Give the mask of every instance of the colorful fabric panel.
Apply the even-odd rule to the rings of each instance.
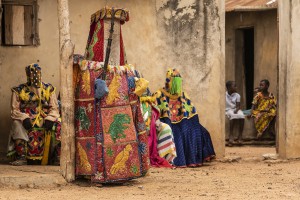
[[[77,137],[90,137],[94,136],[95,124],[96,120],[95,117],[95,101],[93,100],[89,100],[91,101],[76,101],[75,104],[75,133]]]
[[[102,122],[104,134],[103,135],[104,139],[103,143],[106,145],[110,145],[118,143],[125,143],[133,141],[137,140],[136,139],[136,132],[133,121],[131,109],[129,105],[127,106],[122,107],[106,108],[102,108],[101,112],[102,118]]]
[[[252,115],[254,118],[254,123],[259,135],[261,135],[269,126],[271,122],[274,118],[276,115],[277,110],[276,105],[276,101],[275,97],[271,92],[268,97],[264,97],[260,91],[254,98],[252,103],[254,107],[254,109],[252,111]]]
[[[44,149],[44,142],[45,138],[44,129],[34,129],[28,133],[28,136],[29,140],[27,144],[27,158],[30,159],[37,160],[35,159],[41,160],[43,155]]]
[[[107,181],[118,180],[132,178],[141,176],[141,170],[139,157],[138,144],[134,142],[134,143],[121,144],[117,145],[107,146],[104,149],[104,159],[105,163],[106,177]]]
[[[166,117],[170,118],[173,124],[174,123],[179,123],[182,119],[186,118],[188,119],[192,117],[197,114],[195,108],[187,94],[183,92],[181,96],[176,95],[172,95],[165,90],[166,89],[161,89],[154,94],[156,98],[158,108],[160,109],[161,114],[161,118]]]
[[[96,156],[96,140],[94,137],[86,138],[82,137],[84,138],[77,138],[76,141],[76,174],[87,175],[91,175],[96,173],[96,162],[95,164]]]
[[[162,123],[162,130],[161,130],[158,132],[158,136],[157,147],[160,157],[165,158],[169,162],[173,162],[174,158],[177,156],[176,151],[172,130],[168,124]]]

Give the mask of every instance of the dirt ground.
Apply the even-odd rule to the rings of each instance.
[[[215,161],[198,168],[174,169],[165,169],[151,168],[149,176],[128,182],[122,185],[112,185],[96,186],[84,181],[76,181],[75,183],[64,186],[53,188],[41,188],[37,189],[31,188],[16,189],[8,188],[0,188],[0,199],[16,199],[20,200],[31,199],[37,199],[41,200],[46,199],[102,199],[120,199],[124,200],[131,199],[141,199],[145,200],[156,199],[173,199],[249,199],[300,199],[300,161],[280,161],[276,160],[266,161],[261,161],[262,154],[269,153],[275,153],[275,149],[268,147],[234,147],[230,148],[226,148],[226,157],[241,157],[242,159],[238,161]]]

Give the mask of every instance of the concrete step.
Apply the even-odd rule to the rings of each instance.
[[[67,184],[67,183],[60,173],[60,166],[38,166],[34,165],[18,166],[13,166],[6,164],[0,164],[0,187],[26,188],[42,188],[46,187],[48,188],[55,187],[59,187]]]

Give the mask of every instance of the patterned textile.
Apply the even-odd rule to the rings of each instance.
[[[76,101],[75,104],[75,132],[76,136],[81,137],[90,137],[94,136],[95,124],[96,119],[95,118],[95,106],[94,108],[95,101],[93,100],[88,100],[86,101]]]
[[[76,137],[76,174],[87,175],[93,175],[96,170],[96,164],[95,159],[96,161],[96,138],[88,137]]]
[[[60,139],[55,136],[60,135],[60,130],[58,130],[59,128],[53,130],[48,132],[45,131],[44,128],[33,128],[32,130],[28,132],[28,136],[29,140],[26,144],[25,148],[26,156],[27,160],[41,160],[43,165],[50,164],[55,164],[59,161],[60,151]],[[57,125],[55,126],[61,126],[59,125],[61,124]]]
[[[155,106],[151,106],[151,115],[147,115],[152,119],[150,121],[148,142],[150,154],[150,160],[151,166],[158,167],[164,167],[171,168],[173,167],[164,157],[159,155],[158,150],[157,143],[158,145],[157,132],[156,126],[155,122],[159,119],[159,111]],[[147,102],[143,102],[144,105]]]
[[[182,167],[188,166],[186,167],[202,166],[203,161],[211,159],[215,154],[212,142],[210,136],[208,132],[199,122],[198,116],[196,115],[189,119],[184,119],[179,123],[172,123],[169,118],[161,118],[160,120],[165,123],[171,126],[173,132],[176,149],[177,156],[174,160],[174,165]]]
[[[164,123],[161,123],[161,128],[158,132],[157,138],[158,136],[157,146],[158,152],[160,156],[160,157],[164,158],[169,162],[173,162],[174,158],[177,156],[174,141],[172,130],[170,126]]]
[[[215,154],[212,142],[210,136],[208,132],[199,122],[198,116],[196,110],[191,101],[188,97],[186,93],[182,92],[181,86],[180,85],[181,81],[177,81],[176,85],[172,84],[175,78],[181,77],[179,71],[175,69],[169,69],[167,73],[165,88],[161,89],[154,94],[157,104],[161,111],[160,114],[160,120],[170,126],[173,132],[176,149],[177,156],[174,160],[174,165],[182,167],[189,166],[197,166],[202,165],[203,161],[213,158]],[[173,88],[173,95],[169,92],[174,85],[175,89]]]
[[[173,123],[179,123],[182,119],[186,118],[188,119],[196,115],[196,110],[190,99],[187,95],[186,93],[182,92],[182,95],[178,96],[179,95],[172,95],[169,93],[164,89],[159,89],[155,94],[158,108],[160,109],[161,113],[161,117],[166,117],[170,118]]]
[[[112,8],[106,7],[104,8],[103,8],[98,11],[91,16],[91,22],[100,20],[101,19],[111,19],[112,15]],[[114,9],[115,11],[118,10],[115,14],[115,19],[120,21],[121,24],[126,23],[124,22],[129,21],[129,11],[125,9],[119,10],[121,9],[115,8]]]
[[[44,118],[48,116],[51,111],[50,98],[55,92],[55,88],[50,84],[42,83],[42,85],[39,89],[41,93],[39,96],[38,92],[33,91],[31,87],[26,84],[22,84],[17,87],[12,88],[12,91],[16,94],[18,98],[20,103],[19,108],[22,113],[25,113],[31,118],[33,126],[36,125],[39,127],[42,127],[44,119]]]
[[[95,21],[91,22],[90,29],[90,31],[87,43],[85,58],[89,60],[102,61],[104,61],[104,53],[103,55],[104,49],[104,20],[97,20],[99,21]]]
[[[41,87],[41,69],[38,64],[32,64],[28,66],[27,66],[25,70],[26,71],[27,79],[27,85],[29,85],[37,88]]]
[[[79,92],[76,92],[75,114],[76,144],[76,175],[90,175],[93,182],[111,182],[127,180],[145,175],[149,168],[149,158],[147,142],[147,136],[144,123],[141,112],[139,100],[137,96],[131,93],[135,88],[129,83],[129,79],[134,76],[135,69],[130,65],[118,67],[109,66],[106,83],[109,88],[109,93],[99,100],[92,99],[94,91],[91,86],[88,90],[84,89],[89,85],[93,85],[94,79],[102,73],[102,64],[95,61],[80,60],[79,65],[81,70],[79,80],[76,87]]]
[[[150,129],[150,126],[152,118],[152,106],[150,102],[144,101],[146,102],[142,102],[142,105],[143,117],[146,127],[147,131],[151,130]]]
[[[261,135],[268,127],[271,121],[273,120],[276,115],[276,101],[275,97],[271,92],[268,97],[264,97],[262,93],[260,92],[258,92],[256,96],[254,98],[252,103],[254,107],[254,109],[252,111],[252,115],[254,118],[254,123],[259,135]]]
[[[76,60],[76,65],[80,72],[76,79],[75,96],[75,107],[76,111],[75,115],[76,137],[76,176],[87,175],[90,177],[92,182],[98,182],[102,183],[111,182],[117,182],[140,177],[145,175],[149,168],[149,160],[146,131],[139,105],[139,100],[138,96],[134,94],[136,72],[133,66],[125,64],[126,58],[121,29],[121,24],[125,23],[129,19],[128,11],[117,11],[109,62],[105,80],[109,93],[103,96],[100,100],[94,98],[95,91],[94,88],[95,80],[103,75],[103,65],[110,28],[110,21],[112,9],[105,8],[92,15],[89,34],[86,48],[85,59],[81,58]]]
[[[60,117],[58,101],[55,92],[55,88],[51,84],[47,84],[41,81],[41,67],[37,64],[31,64],[25,68],[27,79],[27,83],[21,84],[19,86],[12,88],[12,99],[11,106],[12,104],[11,116],[13,120],[9,138],[8,151],[8,156],[13,157],[15,150],[20,151],[19,145],[15,145],[19,140],[23,140],[25,143],[25,148],[22,148],[27,160],[42,160],[41,164],[45,165],[49,162],[57,162],[60,153],[59,149],[60,143]],[[51,121],[54,127],[46,127],[52,130],[45,131],[45,121]],[[23,125],[24,120],[30,121],[26,131]]]
[[[29,140],[28,142],[28,146],[27,155],[29,159],[42,159],[44,148],[44,144],[45,136],[44,131],[43,129],[39,130],[40,129],[35,129],[28,133]]]
[[[99,11],[92,15],[91,19],[90,30],[87,42],[85,57],[87,60],[91,60],[95,61],[104,62],[106,48],[105,47],[107,44],[107,39],[109,35],[110,27],[111,22],[103,19],[111,19],[111,10],[106,8]],[[111,49],[109,64],[118,66],[118,65],[122,66],[126,64],[126,60],[125,49],[122,36],[121,27],[120,22],[119,24],[116,20],[115,24],[113,38]],[[128,10],[123,13],[118,12],[116,18],[122,19],[123,24],[124,22],[129,20]]]

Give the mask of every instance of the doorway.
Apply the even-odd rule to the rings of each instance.
[[[251,109],[253,96],[254,84],[254,27],[248,27],[244,28],[240,28],[236,29],[235,48],[235,78],[238,88],[238,92],[240,93],[242,100],[242,109]]]

